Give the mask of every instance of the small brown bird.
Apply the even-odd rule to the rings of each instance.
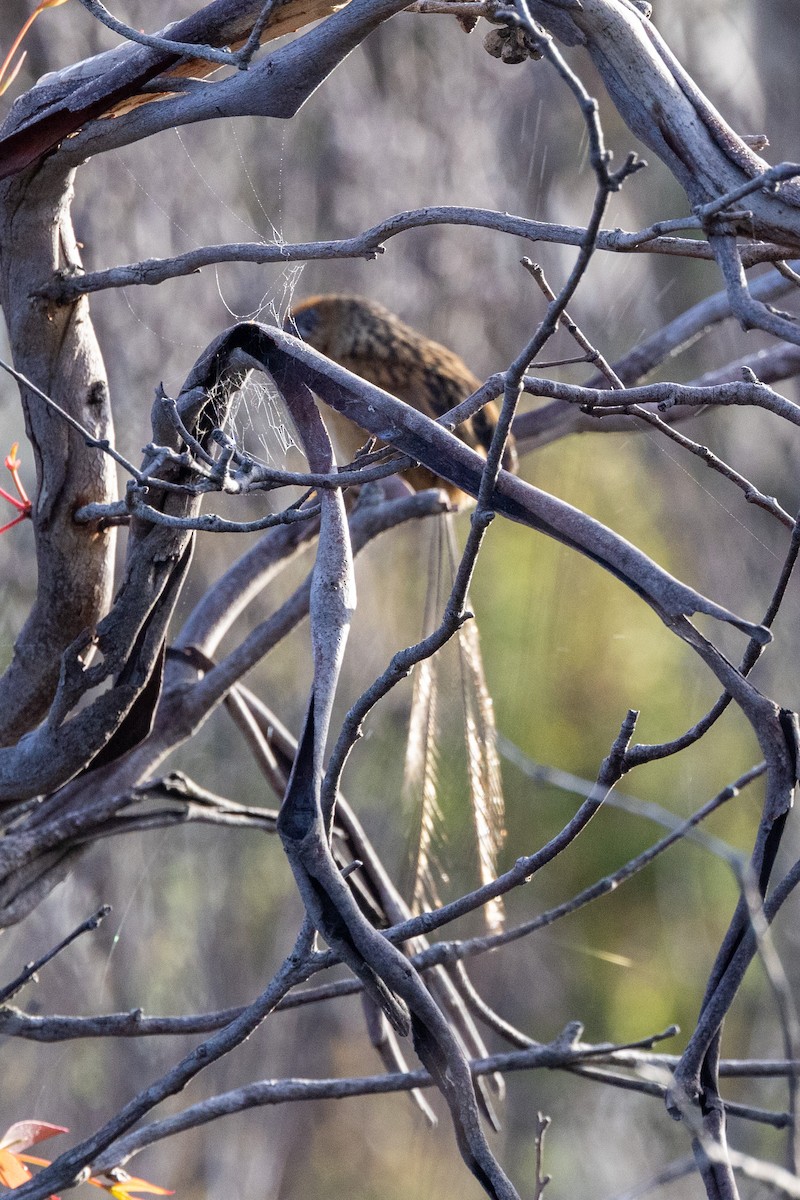
[[[470,396],[481,383],[455,353],[410,327],[382,305],[357,295],[317,295],[295,306],[285,322],[285,327],[335,362],[400,399],[434,420]],[[491,401],[453,432],[467,445],[485,456],[498,420],[498,408]],[[351,461],[370,435],[335,412],[326,409],[325,418],[329,422],[340,453]],[[402,475],[415,490],[442,486],[454,500],[464,499],[460,490],[423,467],[416,467]],[[504,451],[503,467],[514,472],[518,458],[511,440]]]

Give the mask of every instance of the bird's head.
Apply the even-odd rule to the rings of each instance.
[[[284,322],[284,330],[305,341],[312,341],[315,332],[322,323],[322,315],[315,302],[315,298],[311,299],[297,306],[289,313]]]

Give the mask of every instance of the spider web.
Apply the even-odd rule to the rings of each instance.
[[[253,371],[245,375],[230,401],[230,407],[223,431],[236,443],[238,448],[263,465],[284,467],[290,450],[299,449],[299,443],[282,399],[273,381],[265,374]]]
[[[300,443],[277,387],[267,374],[251,371],[246,374],[232,397],[224,431],[243,452],[264,465],[285,467],[288,454],[300,450]],[[265,236],[257,226],[248,221],[218,189],[196,162],[180,131],[175,131],[182,150],[191,168],[215,203],[256,240],[266,246],[283,246],[285,242],[281,227],[284,145],[285,133],[281,145],[276,219],[271,216],[256,185],[233,121],[227,125],[240,162],[241,175],[254,200],[269,235]],[[219,268],[214,270],[217,295],[226,315],[236,323],[251,321],[281,326],[290,310],[305,264],[288,262],[279,272],[272,265],[267,269],[268,287],[254,307],[244,311],[237,309],[224,293]]]

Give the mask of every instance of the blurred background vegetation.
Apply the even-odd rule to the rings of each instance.
[[[572,225],[586,222],[593,188],[581,118],[570,96],[543,63],[506,67],[484,53],[481,30],[466,37],[452,18],[400,14],[355,51],[291,122],[230,120],[170,132],[90,163],[77,174],[75,209],[87,270],[180,252],[207,242],[347,237],[400,210],[433,204],[474,205]],[[258,991],[293,940],[301,910],[278,841],[250,833],[190,828],[100,844],[25,923],[0,938],[0,979],[7,980],[103,901],[115,907],[102,929],[61,956],[21,998],[27,1011],[86,1014],[142,1007],[148,1013],[198,1012],[245,1002]],[[481,230],[435,227],[395,237],[379,260],[260,267],[230,264],[160,286],[102,293],[90,301],[111,380],[120,449],[135,460],[147,439],[153,390],[160,381],[174,395],[201,348],[236,317],[282,318],[291,300],[322,291],[357,291],[380,301],[457,352],[482,376],[508,365],[543,313],[543,300],[518,263],[532,253],[557,288],[574,253]],[[709,674],[633,595],[584,559],[523,529],[497,521],[478,567],[473,596],[500,733],[535,760],[593,779],[628,707],[641,709],[638,740],[668,740],[698,719],[718,694]],[[470,971],[489,1001],[531,1036],[546,1042],[571,1019],[584,1022],[588,1040],[636,1039],[674,1022],[691,1031],[711,962],[737,893],[729,866],[686,842],[614,894],[517,946],[475,962]],[[132,1168],[188,1199],[456,1200],[481,1194],[458,1160],[447,1118],[431,1133],[405,1097],[385,1097],[251,1111],[152,1148]],[[611,525],[684,580],[751,619],[760,619],[789,537],[723,481],[650,432],[564,439],[523,460],[522,475]],[[548,1197],[611,1197],[689,1147],[658,1102],[562,1074],[511,1076],[499,1153],[523,1192],[530,1194],[536,1109],[554,1119],[547,1143]],[[769,162],[798,158],[796,67],[800,54],[796,0],[656,0],[653,20],[699,84],[738,132],[769,134]],[[165,1040],[37,1044],[14,1041],[3,1045],[0,1126],[31,1116],[67,1125],[82,1138],[191,1044]],[[243,1048],[199,1077],[164,1113],[251,1079],[375,1072],[359,1004],[353,999],[275,1016]],[[595,345],[611,360],[721,284],[714,265],[598,254],[570,310]],[[431,529],[404,528],[375,542],[358,562],[359,605],[342,687],[341,712],[382,667],[393,650],[420,634]],[[399,802],[410,683],[379,706],[348,766],[345,789],[389,865],[402,876],[413,817]],[[686,816],[761,756],[745,723],[731,713],[697,748],[625,779],[625,791]],[[509,900],[509,920],[529,918],[614,869],[660,836],[652,821],[609,808],[553,867]],[[793,512],[799,507],[795,434],[764,415],[731,408],[698,419],[689,430]],[[667,172],[623,127],[584,57],[570,57],[600,102],[607,142],[618,161],[635,148],[650,161],[615,200],[605,225],[633,229],[687,212],[686,198]],[[195,740],[170,760],[208,788],[249,804],[275,805],[224,714],[216,713]],[[534,782],[506,761],[507,864],[542,844],[575,811],[576,796]],[[16,93],[39,76],[115,44],[77,3],[48,12],[33,29]],[[475,883],[456,700],[447,721],[442,784],[451,896]],[[730,1017],[723,1050],[731,1056],[780,1056],[781,1038],[768,990],[756,965]],[[296,732],[310,675],[304,625],[248,681]],[[0,541],[2,666],[35,589],[31,532],[24,524]],[[689,380],[765,343],[728,322],[663,368],[658,377]],[[778,621],[779,647],[756,670],[760,688],[797,708],[798,606],[795,593]],[[181,616],[248,541],[201,535]],[[732,847],[747,850],[761,800],[757,787],[729,804],[708,825]],[[239,429],[262,454],[283,457],[270,408],[255,391],[238,413]],[[193,10],[193,0],[124,0],[116,14],[148,30]],[[14,386],[0,378],[0,446],[23,438]],[[786,1093],[778,1084],[728,1084],[725,1094],[782,1109]],[[755,1125],[735,1132],[738,1146],[778,1157],[778,1133]],[[310,564],[307,558],[270,588],[243,622],[260,620]],[[797,922],[787,911],[776,936],[790,977],[796,983]],[[0,42],[5,47],[31,8],[28,0],[3,0]],[[700,1197],[700,1183],[683,1180],[663,1196]],[[716,630],[734,660],[742,650],[740,637]],[[554,375],[578,383],[587,376],[574,366]],[[23,478],[32,479],[31,456],[22,442]],[[445,652],[444,675],[456,681],[457,665]]]

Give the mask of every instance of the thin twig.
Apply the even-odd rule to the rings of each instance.
[[[85,932],[95,931],[111,910],[111,905],[104,904],[90,917],[85,920],[50,950],[38,959],[28,964],[20,974],[5,987],[0,990],[0,1006],[4,1004],[15,995],[30,981],[35,979],[38,972],[48,963]]]
[[[85,9],[102,24],[120,36],[141,45],[183,58],[201,59],[221,65],[237,66],[241,65],[236,54],[207,45],[179,42],[155,35],[150,35],[127,25],[113,16],[99,0],[79,0]]]

